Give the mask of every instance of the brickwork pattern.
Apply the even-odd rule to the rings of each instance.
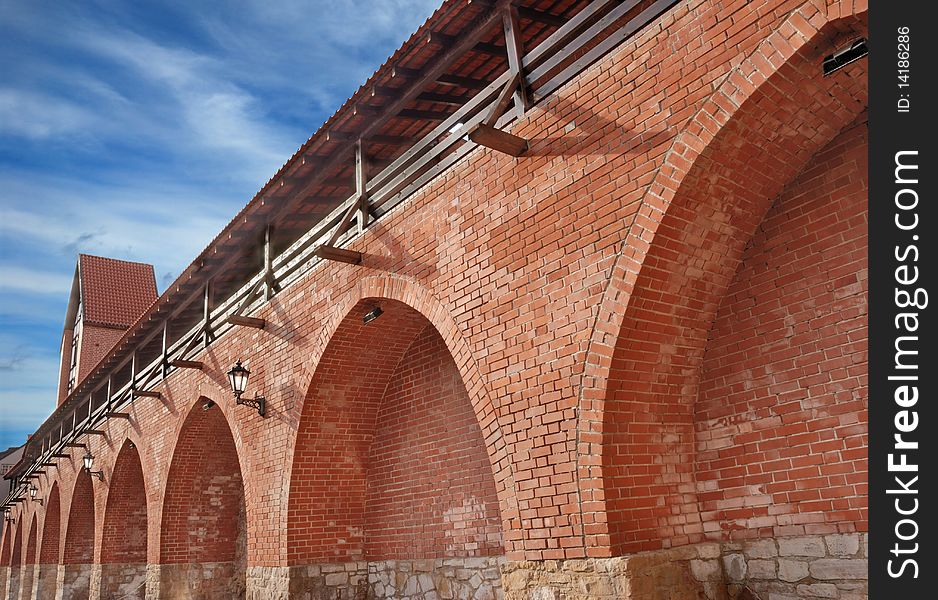
[[[697,441],[696,471],[702,514],[712,536],[757,537],[763,532],[781,535],[863,530],[866,526],[867,392],[866,372],[867,184],[867,130],[865,120],[843,132],[818,154],[777,200],[747,247],[742,262],[718,312],[703,361],[695,421]]]
[[[719,439],[703,436],[694,419],[720,419],[709,406],[722,387],[733,391],[731,338],[745,334],[725,323],[742,309],[736,273],[756,273],[758,251],[786,238],[789,222],[796,237],[837,230],[816,245],[827,253],[856,229],[855,215],[803,221],[783,207],[813,201],[783,195],[811,189],[846,209],[859,164],[848,159],[866,143],[855,139],[825,163],[840,175],[819,184],[810,160],[865,110],[865,60],[821,81],[818,60],[850,36],[865,33],[865,2],[734,1],[691,0],[680,4],[532,109],[512,131],[530,140],[530,153],[518,159],[479,148],[349,243],[365,256],[361,266],[323,262],[253,315],[268,320],[266,329],[237,328],[199,354],[204,370],[178,370],[157,386],[162,398],[140,398],[127,408],[131,420],[110,419],[87,444],[110,482],[125,439],[138,446],[147,507],[147,598],[167,597],[230,572],[236,598],[252,580],[265,585],[269,597],[286,594],[291,567],[366,562],[365,520],[372,439],[388,385],[414,339],[431,323],[452,358],[481,434],[491,475],[485,498],[496,497],[506,560],[572,565],[638,550],[681,546],[735,530],[762,512],[731,512],[747,481],[695,482],[695,469],[720,470],[737,434],[718,428]],[[811,392],[800,410],[819,415],[828,408],[809,404],[827,395],[840,406],[834,437],[804,442],[841,466],[820,474],[831,486],[784,478],[785,470],[760,460],[744,468],[768,466],[780,514],[756,523],[756,536],[851,533],[862,528],[864,473],[854,464],[865,448],[862,376],[838,361],[832,345],[823,357],[845,389],[824,389],[824,382],[806,382]],[[104,500],[108,484],[82,480],[79,448],[35,482],[44,498],[57,482],[61,489],[60,518],[39,506],[43,563],[46,543],[58,528],[62,556],[76,553],[70,531],[84,523],[105,524],[108,503],[71,493],[81,485]],[[240,358],[252,369],[251,388],[268,397],[268,418],[234,404],[224,374]],[[816,301],[853,302],[864,277],[859,262],[826,263],[842,298],[818,295]],[[225,519],[201,541],[184,536],[186,519],[224,513]],[[223,511],[205,508],[207,489],[230,491]],[[863,343],[854,307],[843,327],[849,344]],[[360,317],[377,300],[386,314],[365,328]],[[11,565],[15,534],[5,533],[3,565]],[[90,556],[97,561],[104,555],[103,535],[97,531]],[[198,457],[201,447],[226,456],[224,464]],[[34,508],[15,507],[16,519],[27,524]],[[769,409],[736,402],[739,415]],[[70,585],[82,574],[60,570],[59,578]],[[791,273],[774,283],[758,283],[789,290]],[[690,562],[674,575],[695,577]],[[229,474],[214,485],[204,473]],[[253,572],[271,575],[245,579],[245,562]],[[784,250],[764,254],[776,262]],[[217,404],[202,412],[204,398]],[[793,296],[784,310],[798,309]]]
[[[867,580],[868,564],[868,540],[866,534],[832,534],[759,539],[724,543],[722,559],[730,600],[743,597],[746,590],[765,600],[791,600],[817,598],[841,600],[865,600],[868,596]]]

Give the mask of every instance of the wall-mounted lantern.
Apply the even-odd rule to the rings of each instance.
[[[93,466],[95,457],[91,454],[89,450],[83,457],[83,467],[88,474],[96,477],[103,482],[104,478],[103,471],[92,471]]]
[[[30,498],[34,501],[38,502],[40,505],[44,505],[44,499],[37,497],[38,493],[38,488],[34,485],[29,486],[29,492]]]
[[[250,371],[243,366],[239,359],[235,366],[227,373],[237,405],[246,405],[255,408],[261,417],[266,417],[266,399],[262,396],[258,396],[256,392],[253,399],[243,399],[242,396],[246,390],[250,374]]]

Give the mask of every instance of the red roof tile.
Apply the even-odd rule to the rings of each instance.
[[[79,258],[79,264],[84,320],[89,323],[127,328],[135,322],[158,297],[153,265],[81,254]]]

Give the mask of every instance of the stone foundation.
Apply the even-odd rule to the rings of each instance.
[[[504,600],[728,600],[721,567],[721,551],[719,543],[708,543],[668,550],[640,553],[623,557],[596,559],[529,561],[507,563],[503,567]]]
[[[21,573],[19,567],[11,567],[9,570],[9,574],[7,582],[7,594],[5,597],[9,600],[19,600],[20,577]]]
[[[30,565],[23,565],[21,574],[20,595],[21,600],[31,600],[35,597],[34,582],[36,578],[37,565]]]
[[[439,559],[367,561],[289,567],[289,599],[294,600],[376,600],[389,599],[414,600],[499,600],[503,598],[500,569],[505,564],[502,557],[480,557],[476,558],[443,558]],[[249,598],[262,598],[279,597],[260,595],[262,589],[272,589],[273,585],[252,579],[252,592]],[[273,580],[283,575],[270,569],[265,576]]]
[[[150,565],[146,570],[146,599],[157,598],[161,600],[197,600],[213,598],[230,600],[245,599],[245,572],[243,567],[234,562],[220,562],[216,563]]]
[[[90,597],[90,585],[92,577],[93,565],[89,564],[71,564],[63,566],[60,570],[61,575],[60,580],[60,586],[58,592],[62,600],[79,599],[85,599]]]
[[[738,543],[723,543],[723,563],[730,600],[745,598],[744,589],[760,600],[832,599],[837,600],[866,600],[868,596],[867,574],[868,552],[867,534],[833,534],[756,540]]]
[[[35,582],[36,580],[34,598],[37,600],[50,600],[54,598],[56,593],[59,565],[55,564],[39,564],[36,569]]]
[[[120,598],[124,600],[144,600],[146,594],[147,570],[147,564],[106,564],[101,566],[101,570],[99,587],[101,599]]]

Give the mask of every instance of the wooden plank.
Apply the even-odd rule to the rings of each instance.
[[[437,77],[436,82],[444,85],[457,86],[472,90],[481,90],[488,86],[490,82],[462,76],[447,74],[443,74]]]
[[[528,148],[527,140],[509,133],[502,131],[484,123],[481,123],[469,132],[469,139],[478,144],[509,155],[517,157],[522,155]]]
[[[567,20],[560,16],[548,12],[526,7],[518,6],[518,12],[520,17],[529,20],[556,27],[560,27],[564,25]]]
[[[131,413],[119,412],[112,412],[110,413],[106,413],[105,416],[107,418],[121,418],[129,420],[131,417]]]
[[[402,118],[422,120],[442,121],[447,119],[452,113],[441,111],[436,111],[413,109],[403,109],[395,116]]]
[[[103,436],[107,434],[104,431],[100,430],[87,430],[82,432],[83,434],[92,435],[99,435]]]
[[[484,124],[492,126],[504,112],[509,102],[513,99],[514,93],[521,80],[520,73],[515,73],[509,82],[506,84],[484,122]]]
[[[520,118],[530,107],[523,70],[522,59],[524,54],[521,34],[519,28],[519,15],[515,6],[509,5],[503,13],[503,26],[509,66],[509,71],[514,75],[519,77],[519,83],[513,95],[516,111],[516,115]]]
[[[156,391],[142,390],[136,390],[132,392],[134,397],[143,397],[162,398],[161,393]]]
[[[75,443],[67,443],[62,445],[64,446],[62,447],[79,448],[86,449],[86,445],[85,444]]]
[[[659,16],[679,0],[657,0],[617,30],[577,59],[553,77],[538,90],[535,100],[539,100],[557,89],[577,73],[609,52],[618,45]],[[621,6],[609,13],[619,12]],[[596,26],[589,29],[586,33],[593,32]],[[609,18],[608,14],[600,22],[604,22]],[[601,29],[595,31],[593,35],[600,33]]]
[[[360,138],[356,144],[355,172],[356,192],[358,199],[357,213],[358,219],[358,232],[361,233],[368,225],[369,214],[367,208],[367,191],[366,187],[369,164],[369,158],[365,152],[364,147],[364,141]]]
[[[264,329],[266,326],[266,319],[237,315],[232,315],[227,318],[227,322],[233,325],[242,326],[260,329]]]
[[[173,367],[182,368],[186,368],[202,370],[204,365],[201,361],[186,360],[180,359],[176,359],[171,361],[170,361],[169,365]]]
[[[50,455],[50,458],[70,458],[70,454],[58,453],[54,453]]]
[[[325,245],[321,245],[316,248],[314,253],[321,258],[334,261],[357,265],[361,264],[363,256],[360,252]]]
[[[534,82],[553,69],[571,57],[577,50],[603,30],[637,6],[641,0],[627,0],[615,6],[607,13],[602,16],[586,30],[575,37],[572,42],[567,42],[586,21],[581,19],[581,15],[592,17],[597,12],[603,9],[606,4],[615,4],[614,0],[600,0],[586,7],[569,22],[555,33],[561,40],[564,46],[533,68],[533,62],[539,57],[530,55],[523,63],[528,70],[529,81]],[[564,33],[568,35],[557,35]]]
[[[402,146],[409,145],[415,142],[417,138],[406,136],[398,136],[378,134],[367,137],[368,140],[376,144],[396,146]]]

